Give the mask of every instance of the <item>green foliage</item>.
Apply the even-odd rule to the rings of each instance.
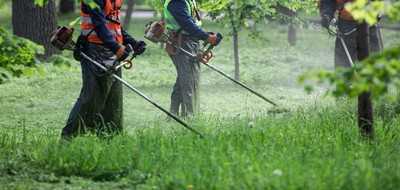
[[[206,1],[203,7],[207,11],[209,11],[212,17],[217,18],[227,24],[228,27],[232,29],[232,31],[238,31],[244,28],[248,28],[252,26],[251,22],[252,23],[257,23],[265,21],[266,18],[276,18],[284,16],[277,11],[277,6],[280,5],[285,7],[292,11],[305,10],[311,10],[315,8],[315,1],[311,0],[302,1],[298,0],[287,0],[283,1],[275,0],[249,0],[245,1],[239,0],[214,0],[212,1]]]
[[[386,50],[382,53],[373,56],[351,68],[345,69],[339,69],[334,72],[322,71],[308,73],[300,77],[300,82],[304,83],[307,80],[313,80],[318,82],[316,83],[327,83],[331,86],[330,91],[335,96],[346,96],[355,97],[364,92],[372,92],[377,97],[387,94],[391,87],[400,88],[400,45]],[[400,3],[396,2],[387,4],[381,1],[374,1],[369,3],[367,0],[358,0],[352,4],[347,5],[346,8],[350,10],[355,18],[359,20],[363,20],[370,24],[375,24],[379,15],[386,13],[392,20],[400,20]],[[306,91],[312,91],[312,86],[308,84],[306,86]]]
[[[243,28],[249,28],[252,22],[259,22],[263,21],[267,17],[276,17],[283,16],[276,12],[276,5],[280,4],[288,8],[293,11],[302,10],[308,12],[312,12],[315,8],[316,4],[314,0],[272,0],[245,0],[196,0],[200,4],[199,8],[203,11],[207,12],[211,17],[220,21],[223,21],[230,29],[239,31]],[[157,12],[162,12],[165,0],[148,0],[147,3],[153,7]]]
[[[156,10],[159,13],[161,13],[163,9],[163,7],[165,0],[146,0],[146,3]]]
[[[225,9],[230,3],[230,1],[224,0],[210,0],[208,1],[200,1],[201,5],[201,7],[200,8],[209,12],[213,12]]]
[[[35,57],[36,54],[43,50],[41,47],[28,40],[21,38],[16,37],[12,35],[4,29],[0,28],[0,83],[2,83],[6,80],[13,76],[19,77],[23,75],[28,76],[35,74],[39,71],[36,65],[37,61]]]
[[[95,2],[94,0],[75,0],[78,2],[82,2],[88,5],[93,9],[98,8],[98,6]],[[49,1],[47,0],[33,0],[36,5],[39,6],[43,6]]]
[[[311,79],[315,80],[319,83],[328,83],[331,87],[330,92],[335,96],[344,96],[355,97],[364,92],[372,92],[377,97],[378,97],[389,92],[390,87],[400,88],[400,46],[398,47],[392,48],[385,51],[381,54],[375,55],[349,69],[339,69],[334,72],[324,71],[312,72],[302,76],[299,80],[304,83],[307,80]],[[311,90],[309,84],[306,88],[307,91]]]
[[[48,0],[33,0],[36,5],[41,6],[42,6],[47,3]]]
[[[89,7],[93,8],[91,9],[99,8],[98,4],[93,0],[79,0],[82,2],[87,5],[89,5]]]
[[[10,1],[11,0],[0,0],[0,7],[4,5],[6,3]]]
[[[353,16],[358,20],[365,20],[367,23],[371,24],[375,24],[377,21],[378,15],[386,15],[393,20],[400,20],[400,1],[388,1],[390,2],[383,1],[374,1],[370,2],[367,0],[358,0],[353,3],[346,6],[346,9],[350,10]]]

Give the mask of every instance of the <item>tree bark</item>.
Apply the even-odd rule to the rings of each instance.
[[[43,45],[45,49],[45,53],[43,56],[45,59],[49,57],[57,51],[50,43],[50,36],[52,32],[56,29],[57,25],[56,21],[55,6],[54,0],[49,0],[47,4],[42,7],[36,6],[32,0],[12,0],[12,25],[14,34],[21,37],[26,38],[38,44]]]
[[[239,32],[235,31],[233,33],[233,43],[234,55],[235,71],[234,77],[236,80],[240,80],[240,69],[239,52],[238,37],[238,33]]]
[[[66,14],[73,13],[75,10],[75,0],[60,0],[59,8],[59,12],[62,14]]]
[[[291,46],[295,46],[297,41],[297,31],[294,23],[292,22],[290,22],[288,26],[288,42]]]
[[[135,0],[128,0],[127,3],[127,10],[125,16],[125,18],[123,24],[124,28],[128,28],[131,21],[131,19],[135,3]]]

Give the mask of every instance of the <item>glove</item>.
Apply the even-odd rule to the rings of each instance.
[[[128,57],[132,51],[132,49],[128,46],[121,45],[121,47],[117,50],[116,54],[117,58],[118,61],[122,61],[128,58]]]
[[[132,45],[133,51],[134,51],[136,55],[140,55],[144,53],[146,50],[146,48],[147,44],[143,41],[136,41],[136,43]]]
[[[328,29],[332,20],[332,18],[327,15],[322,15],[321,20],[321,26]]]

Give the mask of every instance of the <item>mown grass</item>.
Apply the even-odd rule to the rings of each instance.
[[[149,123],[153,127],[136,129],[131,133],[108,139],[100,139],[93,136],[81,137],[69,142],[60,142],[57,136],[45,129],[30,129],[19,127],[0,130],[0,170],[3,174],[16,176],[35,175],[34,171],[51,179],[55,178],[54,186],[66,185],[58,179],[67,176],[77,176],[94,181],[102,181],[120,183],[120,188],[159,189],[397,189],[400,184],[400,143],[399,134],[400,130],[398,117],[387,123],[378,120],[376,140],[370,142],[360,138],[353,117],[349,107],[341,106],[337,108],[319,108],[313,111],[305,110],[277,115],[261,115],[255,118],[233,118],[203,117],[190,122],[206,134],[206,139],[199,138],[180,128],[175,124]],[[13,183],[5,183],[8,187],[12,187]]]

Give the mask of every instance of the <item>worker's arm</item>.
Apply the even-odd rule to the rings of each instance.
[[[82,10],[86,13],[90,15],[92,23],[94,24],[95,28],[94,30],[99,37],[103,42],[105,47],[106,47],[115,53],[122,47],[120,46],[116,40],[111,32],[106,26],[107,21],[106,16],[103,12],[102,10],[104,9],[105,4],[104,0],[94,0],[98,6],[99,7],[93,8],[92,8],[88,5],[82,3]]]
[[[145,52],[146,48],[146,44],[145,42],[141,40],[137,40],[135,39],[130,35],[123,29],[122,30],[123,40],[123,44],[126,46],[130,45],[133,50],[134,51],[136,55],[140,55]]]
[[[135,38],[134,38],[129,34],[128,33],[126,30],[122,29],[123,43],[124,45],[131,44],[135,44],[137,42]]]
[[[320,13],[321,17],[329,17],[331,19],[333,18],[336,11],[336,0],[320,0]]]
[[[209,34],[196,25],[195,21],[190,14],[189,14],[187,5],[185,1],[186,0],[172,0],[167,7],[170,12],[177,22],[181,28],[191,36],[194,38],[199,39],[206,41],[208,39],[209,35]]]

